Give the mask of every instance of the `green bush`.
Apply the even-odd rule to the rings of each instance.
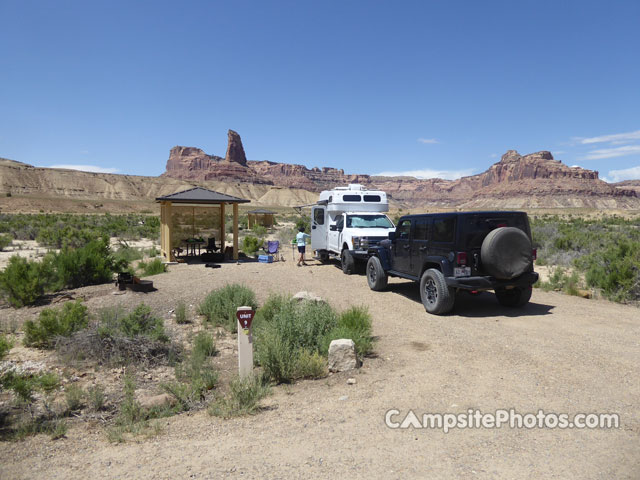
[[[586,269],[586,281],[589,286],[600,289],[606,298],[618,302],[623,302],[640,299],[640,242],[624,239],[613,245],[609,245],[606,249],[586,256],[579,264]]]
[[[13,342],[9,339],[7,335],[3,334],[0,334],[0,360],[2,360],[9,352],[13,346]]]
[[[232,333],[236,332],[237,326],[236,312],[238,307],[243,306],[250,306],[254,309],[257,308],[257,304],[254,292],[246,286],[235,284],[229,284],[222,288],[212,291],[199,306],[198,313],[205,316],[205,321],[211,323],[216,326],[222,326]]]
[[[135,310],[128,315],[120,316],[118,328],[125,336],[131,337],[140,336],[145,336],[153,340],[167,343],[169,339],[165,332],[163,320],[153,315],[151,308],[142,302]]]
[[[57,376],[50,372],[38,375],[20,374],[13,371],[8,371],[0,376],[0,385],[5,389],[13,391],[21,402],[29,404],[34,401],[33,394],[35,391],[50,392],[59,387],[59,380]]]
[[[8,235],[0,234],[0,251],[4,250],[4,249],[12,244],[13,239],[12,237]]]
[[[161,258],[156,258],[148,262],[141,262],[138,264],[138,268],[141,272],[141,276],[145,277],[160,274],[166,272],[166,266]]]
[[[267,232],[267,228],[263,226],[256,223],[257,224],[254,224],[251,230],[256,236],[260,238],[264,238],[266,236]]]
[[[9,259],[9,263],[3,272],[0,272],[0,290],[11,306],[18,307],[34,304],[44,293],[48,282],[48,275],[43,274],[43,264],[34,261],[30,261],[15,254]]]
[[[261,238],[254,237],[254,236],[249,235],[244,237],[242,250],[247,254],[252,256],[256,252],[262,247],[263,241]]]
[[[29,347],[44,348],[53,348],[57,336],[69,336],[79,330],[86,328],[88,324],[88,317],[87,308],[79,299],[75,302],[66,302],[61,309],[44,309],[40,314],[37,322],[30,320],[26,321],[24,326],[25,332],[24,344]]]
[[[82,388],[74,384],[70,384],[65,390],[65,398],[67,405],[67,410],[70,412],[74,412],[80,410],[84,405],[84,401],[86,395]]]
[[[318,369],[314,366],[317,362],[316,354],[327,355],[319,351],[326,335],[337,326],[338,319],[332,308],[324,302],[296,302],[280,298],[267,300],[268,312],[262,315],[255,327],[255,337],[256,359],[263,368],[266,375],[277,382],[289,382],[297,378],[318,375]]]
[[[323,340],[321,350],[324,355],[328,353],[329,346],[332,340],[341,339],[351,339],[354,341],[358,355],[364,356],[372,352],[373,347],[371,317],[366,307],[353,307],[341,313],[338,319],[337,326],[330,331]]]
[[[303,216],[305,217],[301,217],[296,220],[295,225],[296,231],[299,231],[300,228],[304,228],[305,233],[310,233],[311,222],[309,217]]]
[[[266,378],[260,375],[251,375],[243,378],[237,377],[231,381],[228,395],[219,399],[215,402],[211,404],[208,410],[209,414],[226,418],[257,413],[259,409],[259,403],[261,399],[268,395],[270,391],[268,383]]]
[[[202,355],[206,357],[214,356],[218,353],[213,336],[206,332],[199,332],[194,339],[193,350],[193,355]]]
[[[106,237],[98,240],[91,241],[83,247],[75,249],[66,248],[58,254],[53,254],[53,263],[56,273],[56,278],[54,289],[58,290],[64,288],[77,288],[83,286],[105,283],[112,280],[114,272],[124,269],[125,265],[124,260],[116,262],[111,252]]]
[[[288,297],[276,295],[269,297],[262,308],[258,310],[254,323],[256,359],[270,378],[277,382],[289,382],[298,378],[316,378],[326,375],[326,358],[330,342],[335,339],[350,338],[355,342],[358,353],[362,356],[372,352],[373,341],[371,334],[371,318],[366,307],[352,307],[338,316],[329,305],[323,302],[297,302]]]
[[[186,305],[183,301],[179,301],[175,309],[176,321],[179,324],[183,324],[190,323],[190,319],[188,317]]]

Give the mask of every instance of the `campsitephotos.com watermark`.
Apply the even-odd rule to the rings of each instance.
[[[426,413],[419,415],[412,410],[403,413],[397,409],[390,409],[385,414],[385,423],[387,427],[394,429],[438,429],[446,433],[454,429],[495,429],[499,428],[526,429],[616,429],[620,427],[620,418],[618,413],[579,413],[572,415],[565,413],[546,413],[541,409],[536,413],[520,413],[513,409],[499,409],[491,413],[485,413],[477,409],[470,409],[462,413]]]

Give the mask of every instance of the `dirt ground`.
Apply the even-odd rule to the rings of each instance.
[[[63,439],[53,441],[43,435],[12,443],[0,443],[0,479],[167,478],[444,478],[529,479],[564,478],[599,479],[640,479],[640,317],[638,308],[535,290],[530,304],[521,311],[499,307],[492,293],[458,297],[453,315],[439,317],[425,314],[414,283],[393,279],[387,292],[371,292],[363,275],[346,276],[333,265],[295,266],[290,251],[284,251],[287,261],[273,264],[226,264],[217,270],[198,265],[172,265],[168,273],[152,277],[158,291],[147,294],[129,292],[116,296],[112,285],[86,287],[75,292],[86,297],[90,308],[119,303],[132,307],[143,301],[165,315],[180,300],[196,306],[209,291],[230,282],[242,282],[255,290],[261,302],[272,292],[312,291],[340,310],[355,304],[367,304],[372,314],[377,356],[366,359],[357,373],[332,375],[324,379],[276,387],[264,403],[267,408],[255,416],[224,420],[200,411],[165,419],[165,431],[157,437],[121,444],[109,444],[101,427],[74,425]],[[611,430],[565,429],[456,429],[446,434],[437,429],[391,429],[384,425],[385,412],[394,408],[405,413],[411,408],[418,413],[463,413],[472,408],[486,412],[512,408],[521,413],[551,412],[568,414],[614,412],[620,415],[620,428]],[[25,314],[35,316],[40,309],[0,310],[5,322],[23,322]],[[354,377],[357,384],[347,384],[347,377]]]

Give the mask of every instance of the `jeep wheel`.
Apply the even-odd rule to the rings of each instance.
[[[344,274],[350,275],[355,272],[355,263],[354,259],[348,249],[343,249],[341,255],[341,267]]]
[[[378,291],[382,291],[387,287],[388,281],[388,277],[386,273],[382,267],[381,263],[378,257],[372,256],[368,261],[366,267],[366,272],[368,284],[371,290]]]
[[[498,301],[501,305],[509,307],[523,307],[528,303],[531,297],[532,291],[532,287],[516,287],[512,289],[496,289],[495,292]]]
[[[427,312],[435,315],[447,313],[453,309],[455,298],[455,292],[447,286],[444,275],[438,270],[434,269],[428,269],[423,274],[420,283],[420,293],[422,302]]]

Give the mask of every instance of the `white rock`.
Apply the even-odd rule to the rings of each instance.
[[[300,291],[295,294],[292,298],[297,301],[301,302],[302,301],[306,301],[323,302],[323,299],[315,294],[307,291]]]
[[[358,361],[355,349],[355,343],[350,339],[339,339],[331,341],[328,354],[328,367],[331,372],[338,372],[351,370],[358,367]]]
[[[347,380],[347,384],[349,385],[353,385],[356,384],[356,379],[354,378],[350,378]]]

